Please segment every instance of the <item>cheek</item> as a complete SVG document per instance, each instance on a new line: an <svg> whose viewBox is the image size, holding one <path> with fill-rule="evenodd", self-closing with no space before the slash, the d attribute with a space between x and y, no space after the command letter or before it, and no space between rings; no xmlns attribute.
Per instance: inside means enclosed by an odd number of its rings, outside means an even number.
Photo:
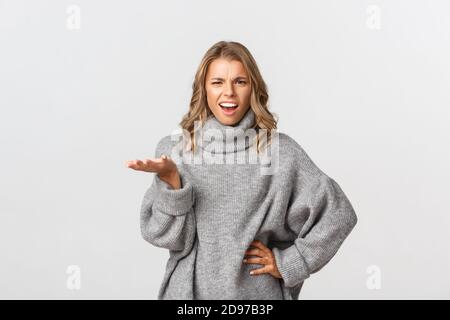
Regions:
<svg viewBox="0 0 450 320"><path fill-rule="evenodd" d="M213 101L217 100L220 96L220 92L221 93L220 89L214 88L210 88L208 89L207 90L207 98L209 101Z"/></svg>
<svg viewBox="0 0 450 320"><path fill-rule="evenodd" d="M242 100L248 102L250 99L251 93L251 89L247 88L243 88L240 93L240 96Z"/></svg>

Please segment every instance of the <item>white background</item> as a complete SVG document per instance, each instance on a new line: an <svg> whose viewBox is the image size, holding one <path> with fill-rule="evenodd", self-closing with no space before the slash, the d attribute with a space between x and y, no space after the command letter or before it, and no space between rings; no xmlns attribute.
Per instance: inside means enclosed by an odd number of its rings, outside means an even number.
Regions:
<svg viewBox="0 0 450 320"><path fill-rule="evenodd" d="M448 201L450 121L450 4L446 1L265 1L53 1L0 1L0 137L1 141L0 176L0 299L155 299L164 274L168 251L154 247L142 239L139 226L139 210L144 193L151 183L154 175L126 168L125 160L152 157L158 140L177 129L182 116L187 113L194 73L205 51L218 40L240 41L252 52L269 87L270 110L279 116L279 130L292 136L324 172L337 181L351 201L359 218L358 224L331 262L305 282L299 299L450 299L450 205ZM67 286L71 264L80 267L81 287L77 290Z"/></svg>

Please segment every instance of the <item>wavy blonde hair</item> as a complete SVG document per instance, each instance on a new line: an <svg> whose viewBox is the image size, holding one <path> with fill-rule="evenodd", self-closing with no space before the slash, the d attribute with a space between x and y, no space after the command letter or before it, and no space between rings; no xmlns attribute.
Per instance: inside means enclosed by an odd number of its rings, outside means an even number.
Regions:
<svg viewBox="0 0 450 320"><path fill-rule="evenodd" d="M189 132L191 144L190 149L195 150L196 145L195 141L194 126L196 121L200 121L201 127L209 117L214 116L208 106L207 101L205 85L206 76L208 68L212 61L216 59L223 58L229 60L240 61L246 70L251 82L251 87L250 108L255 112L255 124L253 127L258 133L255 138L257 143L257 152L259 153L262 147L259 129L267 129L267 140L263 140L269 144L271 141L271 130L276 130L278 121L276 114L271 113L268 109L268 100L269 98L266 85L259 70L256 62L247 48L239 42L227 41L219 41L209 48L203 57L195 75L194 81L192 87L193 91L188 113L183 116L182 120L179 124L182 128Z"/></svg>

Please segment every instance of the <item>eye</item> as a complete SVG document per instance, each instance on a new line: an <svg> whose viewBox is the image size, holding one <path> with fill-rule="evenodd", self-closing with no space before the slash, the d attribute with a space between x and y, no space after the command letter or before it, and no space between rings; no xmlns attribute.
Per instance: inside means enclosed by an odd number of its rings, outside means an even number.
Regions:
<svg viewBox="0 0 450 320"><path fill-rule="evenodd" d="M238 84L246 84L246 81L242 80L238 80Z"/></svg>

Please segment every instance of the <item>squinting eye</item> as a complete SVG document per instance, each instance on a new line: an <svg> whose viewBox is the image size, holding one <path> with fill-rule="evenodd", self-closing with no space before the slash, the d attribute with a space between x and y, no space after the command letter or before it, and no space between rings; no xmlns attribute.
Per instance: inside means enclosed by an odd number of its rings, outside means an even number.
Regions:
<svg viewBox="0 0 450 320"><path fill-rule="evenodd" d="M238 82L238 83L243 84L247 83L246 82L242 80L241 80L239 81Z"/></svg>

